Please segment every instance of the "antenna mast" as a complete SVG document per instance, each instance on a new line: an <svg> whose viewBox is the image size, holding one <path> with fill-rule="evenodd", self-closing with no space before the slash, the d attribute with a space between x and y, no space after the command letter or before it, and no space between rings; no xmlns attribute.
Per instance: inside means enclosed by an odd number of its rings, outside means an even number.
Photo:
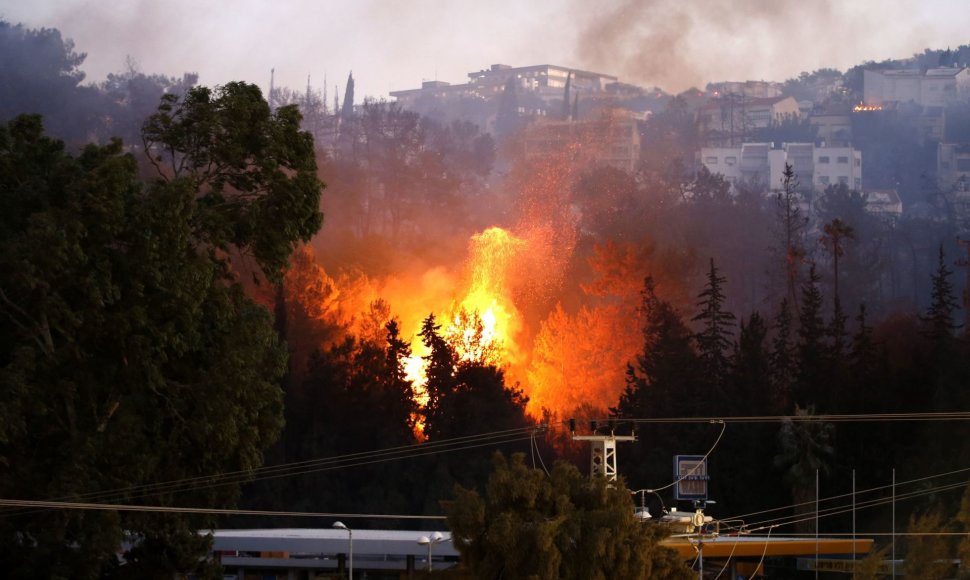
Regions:
<svg viewBox="0 0 970 580"><path fill-rule="evenodd" d="M575 419L570 419L569 424L573 441L590 441L590 477L602 476L613 483L617 478L617 465L616 442L629 442L637 440L635 435L615 435L615 425L613 421L609 421L608 426L610 432L607 436L598 434L598 425L596 421L590 421L591 435L575 435Z"/></svg>

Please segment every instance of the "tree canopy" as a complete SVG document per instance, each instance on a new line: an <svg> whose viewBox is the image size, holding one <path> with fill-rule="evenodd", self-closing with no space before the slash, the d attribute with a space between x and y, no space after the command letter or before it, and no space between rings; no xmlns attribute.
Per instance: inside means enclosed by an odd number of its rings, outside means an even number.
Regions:
<svg viewBox="0 0 970 580"><path fill-rule="evenodd" d="M509 459L496 453L485 496L457 485L454 500L448 504L448 522L461 557L461 565L469 570L472 578L495 578L524 579L555 578L582 580L612 579L689 578L690 572L673 551L658 545L665 534L662 527L644 524L634 517L634 508L629 491L602 478L586 479L573 465L557 461L550 474L526 467L524 454L515 454Z"/></svg>
<svg viewBox="0 0 970 580"><path fill-rule="evenodd" d="M319 197L322 184L316 178L311 142L299 130L296 110L282 110L271 116L256 86L234 84L212 91L195 88L183 103L168 99L145 131L151 152L170 156L179 170L147 185L138 181L135 157L124 153L120 140L105 146L89 145L77 158L65 152L64 144L45 136L39 116L21 116L0 129L0 306L0 497L231 508L239 495L238 479L218 482L218 474L252 472L282 428L282 393L278 382L284 371L286 353L274 331L269 313L246 296L227 256L248 251L269 276L280 271L294 243L309 239L320 224ZM97 577L118 572L117 552L123 538L131 542L122 571L143 577L196 569L208 543L197 531L214 525L210 517L55 510L38 513L10 512L0 522L0 565L15 577ZM159 484L188 480L192 483L151 488Z"/></svg>

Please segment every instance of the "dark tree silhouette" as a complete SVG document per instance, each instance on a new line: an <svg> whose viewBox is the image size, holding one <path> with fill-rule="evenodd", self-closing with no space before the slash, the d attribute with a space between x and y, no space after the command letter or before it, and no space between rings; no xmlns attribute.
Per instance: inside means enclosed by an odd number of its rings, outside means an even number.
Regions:
<svg viewBox="0 0 970 580"><path fill-rule="evenodd" d="M726 279L719 275L712 257L705 288L698 296L700 300L697 304L699 311L691 321L701 325L701 330L693 336L697 346L698 354L704 367L704 373L709 385L713 388L715 398L721 403L725 402L723 391L729 369L728 350L731 345L735 315L723 309L725 298L723 287Z"/></svg>

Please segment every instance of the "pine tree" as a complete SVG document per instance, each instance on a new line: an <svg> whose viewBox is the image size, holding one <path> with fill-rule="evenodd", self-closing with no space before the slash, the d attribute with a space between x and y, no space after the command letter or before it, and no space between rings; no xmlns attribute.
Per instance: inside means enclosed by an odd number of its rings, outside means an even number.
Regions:
<svg viewBox="0 0 970 580"><path fill-rule="evenodd" d="M387 415L403 421L403 425L409 432L413 432L417 416L418 407L414 397L414 391L412 383L408 380L405 365L407 360L411 355L411 349L408 343L401 338L398 321L392 318L386 325L386 337L384 385L389 407Z"/></svg>
<svg viewBox="0 0 970 580"><path fill-rule="evenodd" d="M441 419L441 406L444 399L455 390L456 356L452 348L441 334L441 327L436 321L433 312L423 321L420 335L424 344L430 352L424 358L427 362L426 374L427 382L425 386L428 398L425 408L424 434L430 439L435 438Z"/></svg>
<svg viewBox="0 0 970 580"><path fill-rule="evenodd" d="M719 276L713 258L711 258L706 287L698 296L700 300L697 304L700 311L691 321L701 323L702 330L694 335L700 358L705 368L705 373L710 385L716 389L722 397L724 385L729 369L727 353L730 346L735 320L735 314L723 310L724 296L722 287L727 278Z"/></svg>
<svg viewBox="0 0 970 580"><path fill-rule="evenodd" d="M842 309L841 302L838 297L835 297L832 318L826 332L830 340L830 355L835 359L841 358L845 353L846 340L847 336L846 323L848 318Z"/></svg>
<svg viewBox="0 0 970 580"><path fill-rule="evenodd" d="M773 414L777 411L771 407L770 355L766 350L767 328L765 321L758 312L753 312L746 323L740 321L739 338L735 348L732 363L734 386L734 399L745 406L748 414ZM761 403L760 407L752 409L749 405Z"/></svg>
<svg viewBox="0 0 970 580"><path fill-rule="evenodd" d="M793 331L792 325L793 321L791 307L787 300L783 298L773 323L774 336L769 354L769 359L773 392L771 399L773 406L774 412L781 414L790 412L792 389L794 384L797 367L792 335Z"/></svg>
<svg viewBox="0 0 970 580"><path fill-rule="evenodd" d="M925 316L921 317L924 335L936 343L940 343L953 336L955 329L959 327L954 322L953 313L957 306L953 291L953 284L949 279L952 274L945 261L945 254L942 243L939 247L937 268L932 277L931 303Z"/></svg>
<svg viewBox="0 0 970 580"><path fill-rule="evenodd" d="M796 346L798 367L798 383L795 395L796 402L801 405L812 404L821 386L825 363L825 351L823 339L825 332L824 322L821 313L823 302L822 294L818 286L819 277L813 263L809 271L809 277L802 287L802 303L799 312L798 341Z"/></svg>
<svg viewBox="0 0 970 580"><path fill-rule="evenodd" d="M693 351L690 332L672 305L658 297L652 277L646 277L642 293L641 314L643 321L643 349L633 364L628 366L626 389L620 398L616 411L618 415L629 418L642 417L672 417L708 415L715 413L711 398L702 386L697 355ZM640 440L631 451L635 467L630 474L631 480L651 481L666 474L670 456L694 443L685 431L674 432L645 425L641 430Z"/></svg>

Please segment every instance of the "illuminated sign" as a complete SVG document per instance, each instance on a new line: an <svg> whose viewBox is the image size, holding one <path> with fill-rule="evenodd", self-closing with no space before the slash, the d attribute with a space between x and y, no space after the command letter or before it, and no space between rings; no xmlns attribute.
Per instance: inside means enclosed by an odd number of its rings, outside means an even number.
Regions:
<svg viewBox="0 0 970 580"><path fill-rule="evenodd" d="M707 469L707 460L705 456L687 455L676 455L674 459L675 496L675 500L706 500L708 496L708 483L709 477Z"/></svg>

